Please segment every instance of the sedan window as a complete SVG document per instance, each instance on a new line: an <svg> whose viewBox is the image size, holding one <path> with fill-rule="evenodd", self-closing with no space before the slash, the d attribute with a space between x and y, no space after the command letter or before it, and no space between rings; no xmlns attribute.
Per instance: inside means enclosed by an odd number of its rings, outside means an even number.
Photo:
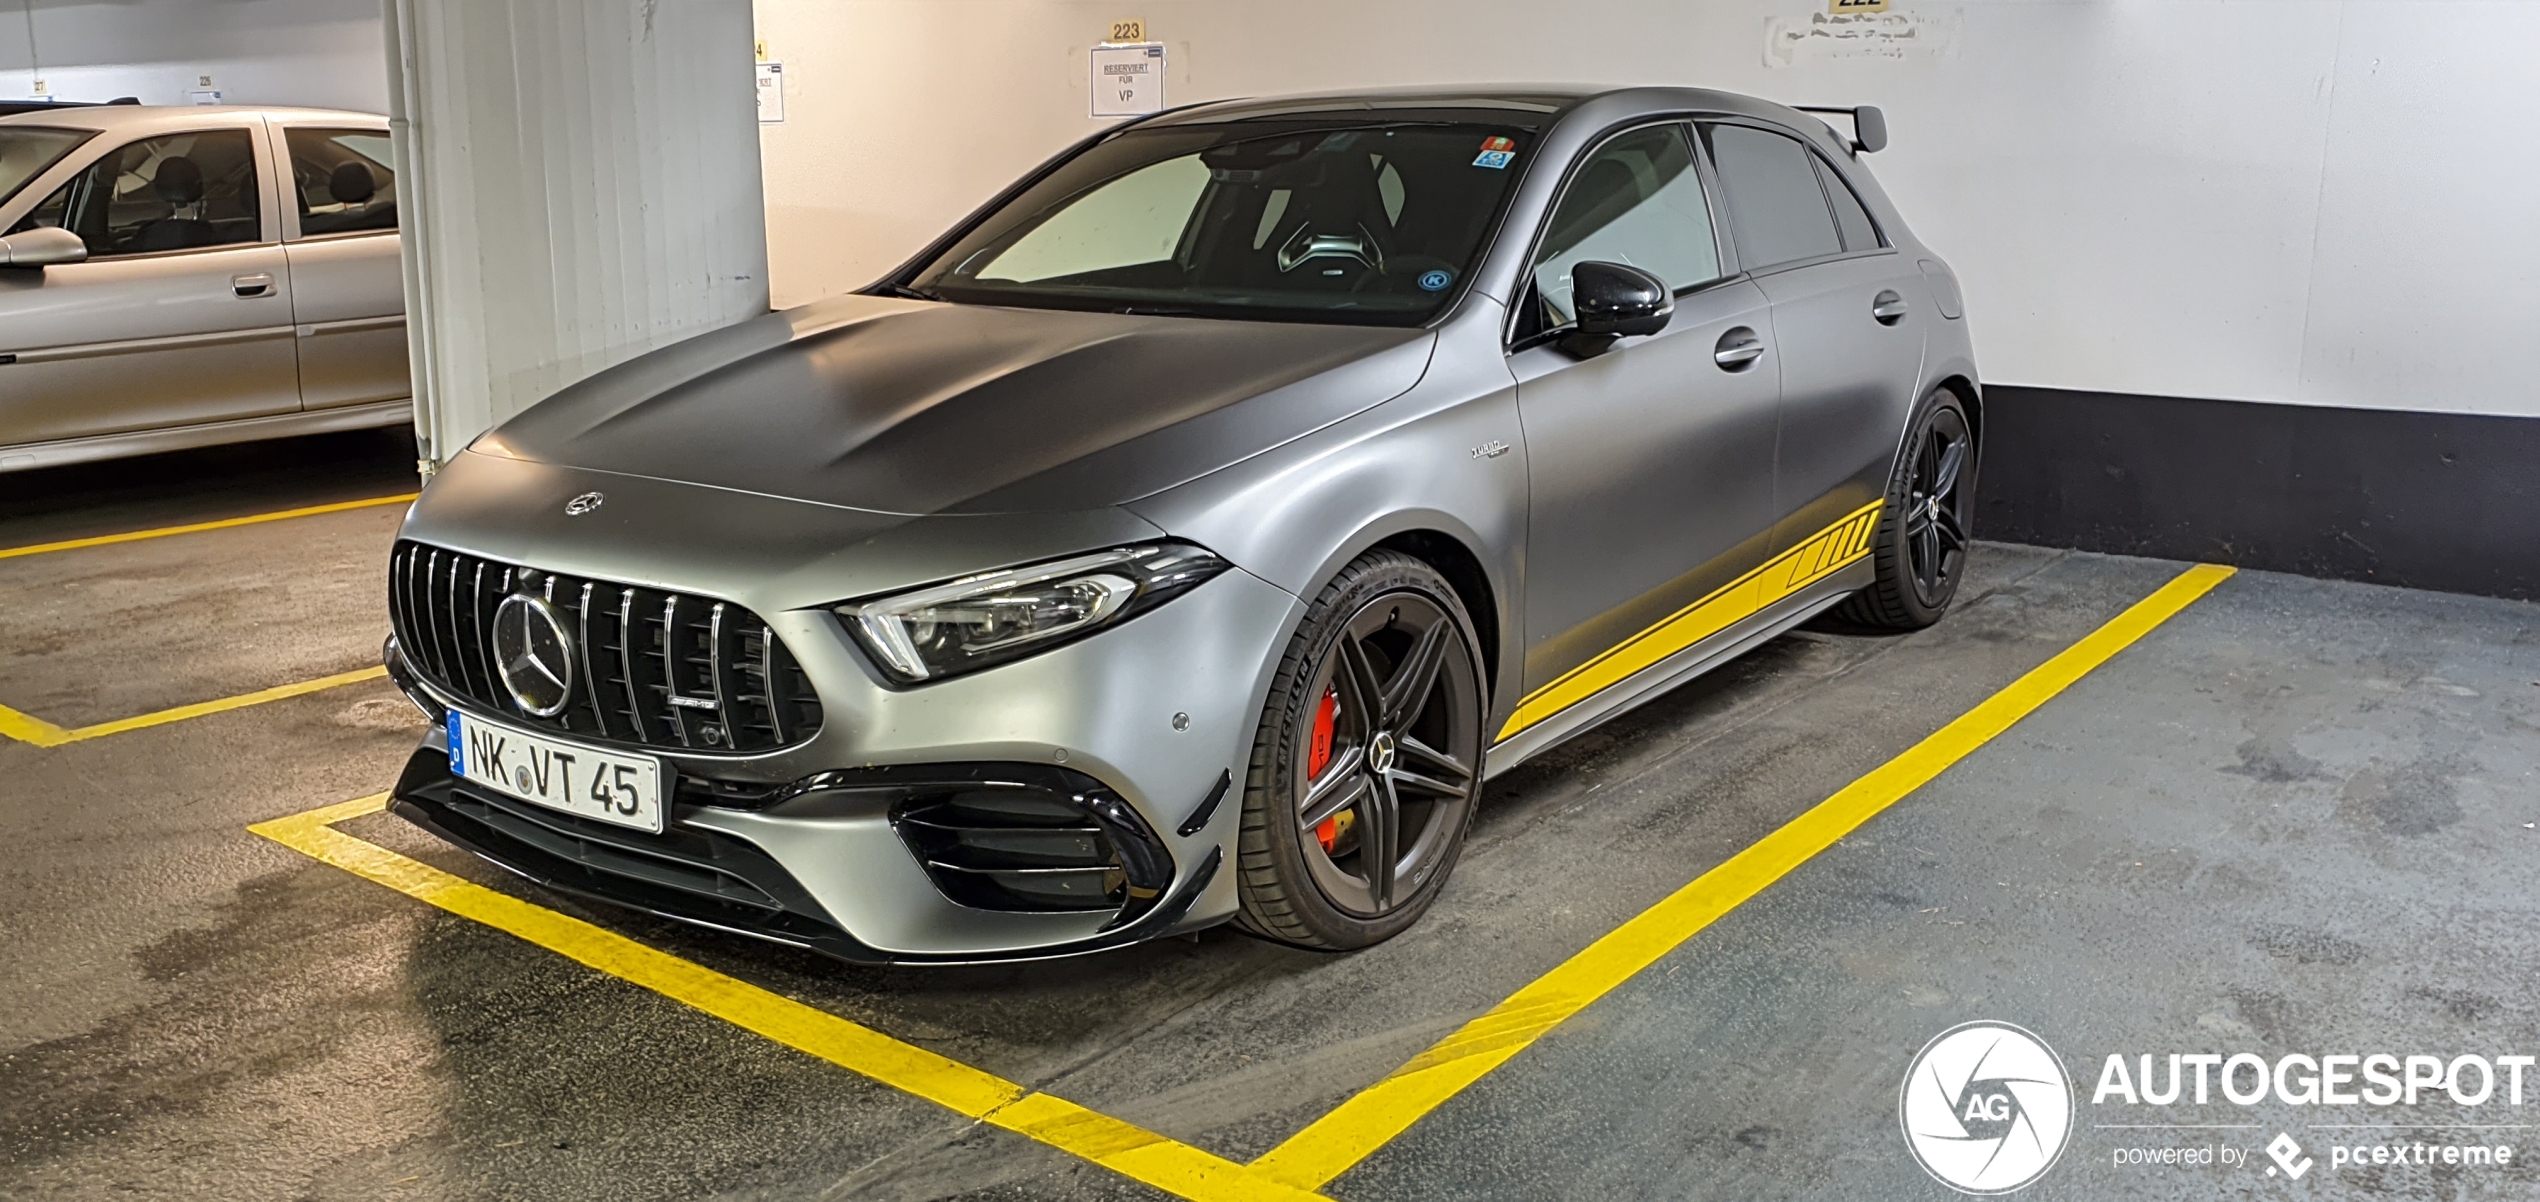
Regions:
<svg viewBox="0 0 2540 1202"><path fill-rule="evenodd" d="M260 242L261 222L256 165L249 132L240 128L177 134L142 140L112 151L74 177L28 215L16 228L59 226L80 235L93 258Z"/></svg>
<svg viewBox="0 0 2540 1202"><path fill-rule="evenodd" d="M1627 132L1601 145L1584 160L1547 225L1532 274L1541 330L1556 329L1571 324L1571 269L1581 261L1615 262L1648 270L1679 292L1719 278L1720 262L1708 207L1684 127L1673 123Z"/></svg>
<svg viewBox="0 0 2540 1202"><path fill-rule="evenodd" d="M1530 136L1520 129L1457 123L1335 125L1327 121L1135 130L1096 144L990 214L910 282L918 293L960 302L1283 320L1413 325L1435 314L1468 273L1518 174Z"/></svg>
<svg viewBox="0 0 2540 1202"><path fill-rule="evenodd" d="M285 130L303 236L397 229L396 174L391 165L390 138L386 131L294 128Z"/></svg>

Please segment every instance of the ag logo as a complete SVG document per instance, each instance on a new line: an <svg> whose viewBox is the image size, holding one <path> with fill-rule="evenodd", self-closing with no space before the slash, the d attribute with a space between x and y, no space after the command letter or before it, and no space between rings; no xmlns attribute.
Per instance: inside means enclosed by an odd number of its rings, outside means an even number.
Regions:
<svg viewBox="0 0 2540 1202"><path fill-rule="evenodd" d="M1900 1094L1900 1120L1908 1144L1921 1167L1944 1184L1968 1194L2007 1194L2032 1184L2052 1166L2068 1141L2073 1113L2072 1090L2061 1059L2033 1034L2006 1023L1974 1022L1957 1026L1932 1039L1913 1060Z"/></svg>

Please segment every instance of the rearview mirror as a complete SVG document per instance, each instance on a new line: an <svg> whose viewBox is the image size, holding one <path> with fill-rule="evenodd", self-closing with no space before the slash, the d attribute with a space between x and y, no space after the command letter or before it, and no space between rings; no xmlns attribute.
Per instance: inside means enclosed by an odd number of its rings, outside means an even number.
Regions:
<svg viewBox="0 0 2540 1202"><path fill-rule="evenodd" d="M70 231L52 226L27 230L0 238L0 268L42 268L50 265L82 263L89 255L84 240Z"/></svg>
<svg viewBox="0 0 2540 1202"><path fill-rule="evenodd" d="M1577 328L1560 342L1562 350L1582 360L1605 352L1619 337L1654 334L1666 327L1673 313L1673 292L1664 281L1642 269L1612 262L1586 261L1572 266L1572 299Z"/></svg>

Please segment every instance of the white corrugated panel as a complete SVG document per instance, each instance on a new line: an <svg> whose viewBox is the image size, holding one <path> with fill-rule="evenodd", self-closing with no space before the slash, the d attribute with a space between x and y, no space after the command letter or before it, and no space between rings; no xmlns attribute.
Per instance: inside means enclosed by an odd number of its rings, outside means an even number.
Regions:
<svg viewBox="0 0 2540 1202"><path fill-rule="evenodd" d="M444 461L482 431L569 384L651 349L768 311L767 260L756 128L751 13L747 0L389 0L392 115L401 159L408 300L423 454Z"/></svg>

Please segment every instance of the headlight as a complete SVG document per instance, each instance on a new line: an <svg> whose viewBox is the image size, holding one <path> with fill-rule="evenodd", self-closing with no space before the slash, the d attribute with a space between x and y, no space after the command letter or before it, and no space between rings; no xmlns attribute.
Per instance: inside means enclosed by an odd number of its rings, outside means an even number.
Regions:
<svg viewBox="0 0 2540 1202"><path fill-rule="evenodd" d="M975 576L900 595L838 606L836 611L882 668L901 684L928 681L1030 655L1121 621L1185 592L1226 569L1227 563L1205 550L1187 544L1163 543L1122 548L1048 563Z"/></svg>

